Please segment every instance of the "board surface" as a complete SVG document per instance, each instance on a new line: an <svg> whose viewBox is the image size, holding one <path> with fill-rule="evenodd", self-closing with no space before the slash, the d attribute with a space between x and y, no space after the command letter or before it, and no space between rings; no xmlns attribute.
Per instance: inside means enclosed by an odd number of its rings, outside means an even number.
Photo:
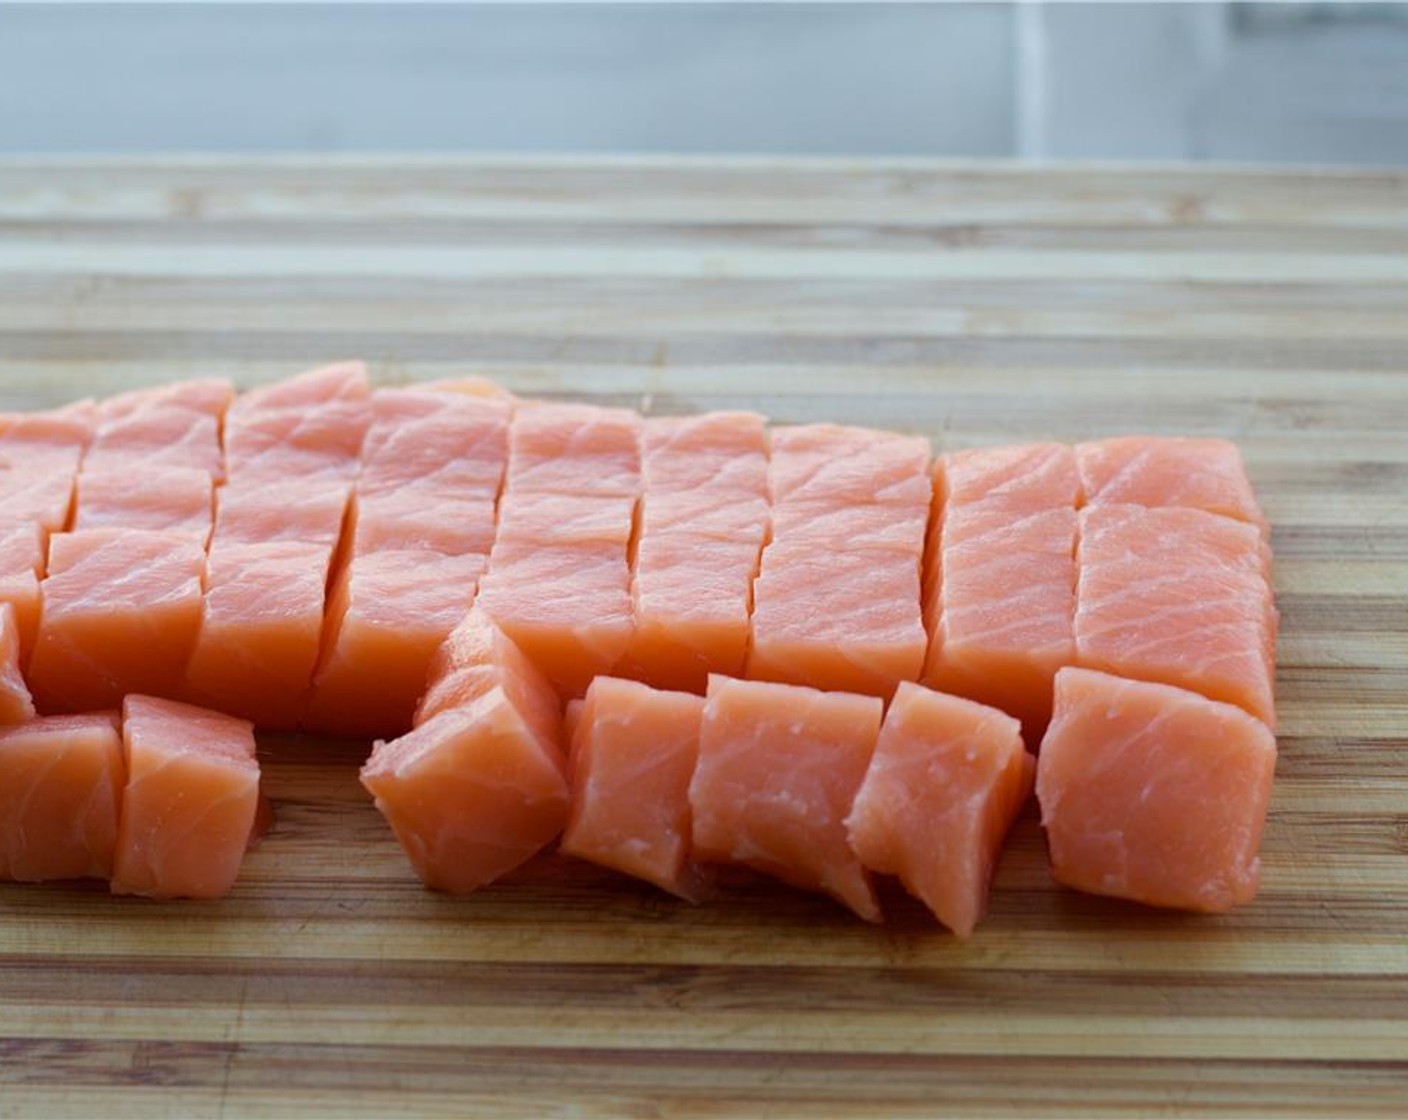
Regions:
<svg viewBox="0 0 1408 1120"><path fill-rule="evenodd" d="M1224 918L1186 917L1080 896L1051 884L1034 818L1023 819L1001 868L988 921L960 944L899 895L886 894L889 924L873 929L826 901L758 882L700 909L556 856L471 899L424 893L354 778L366 746L265 739L261 747L278 821L226 902L158 905L86 889L0 886L0 1116L828 1116L1229 1114L1391 1116L1408 1112L1408 176L742 161L340 161L0 162L0 408L33 407L185 376L227 374L246 387L333 357L367 357L379 382L487 372L518 391L625 403L656 413L751 406L780 421L837 420L928 434L937 448L1142 431L1217 434L1239 441L1275 529L1281 750L1258 901Z"/></svg>

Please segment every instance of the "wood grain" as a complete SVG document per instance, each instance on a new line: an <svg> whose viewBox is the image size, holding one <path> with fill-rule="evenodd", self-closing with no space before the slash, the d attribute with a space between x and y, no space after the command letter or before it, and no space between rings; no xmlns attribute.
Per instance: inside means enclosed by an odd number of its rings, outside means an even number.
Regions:
<svg viewBox="0 0 1408 1120"><path fill-rule="evenodd" d="M1222 434L1240 442L1274 525L1279 599L1281 752L1259 900L1222 919L1164 914L1060 891L1049 880L1034 816L1021 820L983 927L960 945L892 890L886 927L871 929L822 900L747 880L714 905L697 909L556 856L475 897L454 901L423 893L354 779L365 746L270 739L261 745L278 823L225 903L154 905L86 889L0 887L0 1116L446 1116L1403 1115L1408 1095L1408 177L1385 174L708 160L345 160L0 162L0 407L30 407L192 374L227 374L250 386L327 357L366 356L383 383L460 372L491 373L522 392L611 400L658 413L749 405L783 421L844 420L925 433L937 448L1138 431Z"/></svg>

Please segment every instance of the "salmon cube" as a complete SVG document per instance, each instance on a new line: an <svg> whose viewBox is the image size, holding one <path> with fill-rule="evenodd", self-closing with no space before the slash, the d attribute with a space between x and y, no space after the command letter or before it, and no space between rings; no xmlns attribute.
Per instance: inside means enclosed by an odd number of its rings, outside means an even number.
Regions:
<svg viewBox="0 0 1408 1120"><path fill-rule="evenodd" d="M516 545L559 547L585 546L615 548L624 559L632 534L635 498L586 495L573 496L532 492L515 492L504 497L498 513L498 539Z"/></svg>
<svg viewBox="0 0 1408 1120"><path fill-rule="evenodd" d="M178 687L200 623L204 550L190 535L110 528L55 535L49 544L48 575L42 586L41 616L35 648L29 666L29 682L39 709L50 713L115 708L129 692L171 695Z"/></svg>
<svg viewBox="0 0 1408 1120"><path fill-rule="evenodd" d="M796 502L817 501L830 503L838 507L861 504L890 504L927 509L930 500L929 441L889 432L829 424L816 424L772 429L768 481L773 507Z"/></svg>
<svg viewBox="0 0 1408 1120"><path fill-rule="evenodd" d="M804 889L826 892L867 920L879 921L880 914L868 873L849 847L845 823L869 765L881 727L882 703L877 698L770 683L711 677L702 721L698 761L689 790L694 858L704 862L737 862Z"/></svg>
<svg viewBox="0 0 1408 1120"><path fill-rule="evenodd" d="M213 526L213 486L211 475L202 469L183 467L158 467L133 464L120 471L84 471L78 478L73 529L78 530L97 528L147 529L190 534L205 548Z"/></svg>
<svg viewBox="0 0 1408 1120"><path fill-rule="evenodd" d="M0 469L0 525L9 526L33 522L47 531L61 531L67 526L73 502L73 495L78 466L78 449L53 452L46 448L16 456Z"/></svg>
<svg viewBox="0 0 1408 1120"><path fill-rule="evenodd" d="M1079 578L1075 635L1079 665L1121 676L1176 685L1241 707L1275 728L1274 653L1278 619L1268 578L1268 552L1257 526L1190 508L1102 505L1085 508L1080 515Z"/></svg>
<svg viewBox="0 0 1408 1120"><path fill-rule="evenodd" d="M640 489L640 417L630 410L569 403L526 402L517 409L510 427L510 448L506 487L509 493L529 491L561 495L592 495L602 497L636 497Z"/></svg>
<svg viewBox="0 0 1408 1120"><path fill-rule="evenodd" d="M495 498L491 497L455 497L409 489L367 495L359 489L352 502L349 536L353 555L404 549L422 550L452 556L475 554L487 557L494 543L496 528Z"/></svg>
<svg viewBox="0 0 1408 1120"><path fill-rule="evenodd" d="M112 892L158 898L217 899L233 888L258 815L260 776L252 724L242 719L168 700L132 694L123 704L123 746L127 767L111 886Z"/></svg>
<svg viewBox="0 0 1408 1120"><path fill-rule="evenodd" d="M435 652L468 611L486 561L482 556L450 556L428 551L400 550L355 555L336 577L326 611L321 655L302 723L305 729L336 735L394 737L408 731Z"/></svg>
<svg viewBox="0 0 1408 1120"><path fill-rule="evenodd" d="M361 448L372 419L369 384L363 363L349 362L322 367L272 385L253 390L236 398L227 412L224 435L226 469L231 480L249 484L263 482L278 486L292 477L319 477L350 480L359 471Z"/></svg>
<svg viewBox="0 0 1408 1120"><path fill-rule="evenodd" d="M794 546L811 545L821 552L837 548L890 551L906 556L917 566L923 554L930 510L927 497L922 503L838 505L830 501L796 500L777 506L772 513L772 534L775 540Z"/></svg>
<svg viewBox="0 0 1408 1120"><path fill-rule="evenodd" d="M128 392L102 402L98 408L98 425L84 462L84 471L113 475L131 467L164 467L199 470L215 481L224 480L224 466L220 422L235 393L228 380L202 379Z"/></svg>
<svg viewBox="0 0 1408 1120"><path fill-rule="evenodd" d="M747 497L767 499L767 435L764 417L756 413L718 411L694 415L655 417L644 420L641 431L641 468L645 492L656 495L684 495L707 491L741 500Z"/></svg>
<svg viewBox="0 0 1408 1120"><path fill-rule="evenodd" d="M434 391L418 386L405 389L378 389L371 396L372 420L361 453L362 464L358 482L359 495L395 494L409 490L459 498L495 498L501 488L507 462L510 407L507 401Z"/></svg>
<svg viewBox="0 0 1408 1120"><path fill-rule="evenodd" d="M25 455L47 447L51 449L68 448L80 454L92 440L98 421L98 409L95 401L88 398L55 409L26 412L0 412L0 461L9 464Z"/></svg>
<svg viewBox="0 0 1408 1120"><path fill-rule="evenodd" d="M571 759L571 810L560 848L564 852L643 879L686 899L698 898L700 881L689 862L691 827L689 788L697 758L704 699L699 696L653 689L639 683L599 676L592 682L575 722Z"/></svg>
<svg viewBox="0 0 1408 1120"><path fill-rule="evenodd" d="M0 603L8 604L14 609L21 650L21 664L26 666L37 635L41 601L40 579L46 568L46 534L38 524L30 522L0 530Z"/></svg>
<svg viewBox="0 0 1408 1120"><path fill-rule="evenodd" d="M1054 717L1040 748L1036 787L1056 879L1076 889L1167 907L1219 913L1253 898L1260 879L1259 845L1270 796L1276 753L1275 739L1265 724L1238 708L1168 685L1126 680L1100 672L1067 667L1056 677Z"/></svg>
<svg viewBox="0 0 1408 1120"><path fill-rule="evenodd" d="M121 793L126 777L116 715L110 714L44 717L0 730L0 880L28 882L83 878L108 878L112 872Z"/></svg>
<svg viewBox="0 0 1408 1120"><path fill-rule="evenodd" d="M351 492L350 482L320 478L287 478L274 485L238 477L216 491L214 546L297 542L332 549L339 542Z"/></svg>
<svg viewBox="0 0 1408 1120"><path fill-rule="evenodd" d="M323 546L290 541L261 544L224 544L217 540L209 555L206 596L198 620L198 635L186 669L183 695L202 705L253 721L261 727L282 730L295 729L319 652L331 551Z"/></svg>
<svg viewBox="0 0 1408 1120"><path fill-rule="evenodd" d="M35 710L31 695L21 671L22 658L21 635L17 615L13 604L0 601L0 726L24 723L35 718Z"/></svg>
<svg viewBox="0 0 1408 1120"><path fill-rule="evenodd" d="M770 518L768 504L765 497L751 497L718 487L695 491L658 494L647 489L640 505L640 540L645 541L665 535L687 534L694 538L708 538L735 543L749 543L755 551L761 548L767 536Z"/></svg>
<svg viewBox="0 0 1408 1120"><path fill-rule="evenodd" d="M846 822L851 846L862 863L873 872L898 875L908 891L923 902L943 924L961 937L969 936L986 909L989 888L1004 839L1032 789L1036 760L1024 749L1019 722L996 709L903 682L886 712L873 758Z"/></svg>
<svg viewBox="0 0 1408 1120"><path fill-rule="evenodd" d="M426 886L451 893L466 893L490 884L526 862L558 837L567 820L569 793L557 747L544 741L502 688L492 688L465 707L442 711L396 741L378 741L360 776Z"/></svg>
<svg viewBox="0 0 1408 1120"><path fill-rule="evenodd" d="M935 464L935 487L942 492L947 505L952 508L964 508L979 503L1019 514L1052 509L1075 509L1082 491L1075 453L1068 445L1056 443L1034 443L951 452Z"/></svg>

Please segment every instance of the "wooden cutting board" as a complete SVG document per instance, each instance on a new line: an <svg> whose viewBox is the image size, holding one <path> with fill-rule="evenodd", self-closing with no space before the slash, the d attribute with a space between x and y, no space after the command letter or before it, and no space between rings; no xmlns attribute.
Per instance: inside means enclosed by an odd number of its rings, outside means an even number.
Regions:
<svg viewBox="0 0 1408 1120"><path fill-rule="evenodd" d="M892 893L887 926L869 928L825 901L761 883L698 910L588 867L548 858L501 886L457 901L423 893L354 779L365 745L268 740L262 746L278 823L225 903L168 906L57 887L0 887L0 1116L784 1116L1246 1114L1401 1115L1408 1111L1408 176L854 163L678 161L472 162L385 160L0 163L0 407L34 406L194 374L228 374L249 385L328 358L366 356L381 381L485 371L523 392L624 402L654 413L747 405L783 421L840 420L929 434L937 447L1145 431L1228 435L1241 443L1274 526L1279 604L1281 751L1259 900L1223 919L1177 916L1080 896L1050 883L1035 820L1022 821L1001 868L988 922L961 944Z"/></svg>

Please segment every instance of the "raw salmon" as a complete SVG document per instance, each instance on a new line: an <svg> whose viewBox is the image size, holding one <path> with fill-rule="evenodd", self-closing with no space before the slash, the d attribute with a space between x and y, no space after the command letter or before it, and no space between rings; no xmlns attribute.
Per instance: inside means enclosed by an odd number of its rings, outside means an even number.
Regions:
<svg viewBox="0 0 1408 1120"><path fill-rule="evenodd" d="M1077 514L1080 486L1073 451L1061 444L1037 444L953 452L935 465L936 510L927 563L926 615L931 638L923 679L929 686L999 708L1021 720L1028 742L1035 746L1050 716L1052 682L1057 669L1076 661L1074 630Z"/></svg>
<svg viewBox="0 0 1408 1120"><path fill-rule="evenodd" d="M1078 445L1075 450L1087 505L1138 505L1152 507L1187 507L1247 521L1265 532L1270 528L1259 506L1237 445L1223 439L1129 436Z"/></svg>
<svg viewBox="0 0 1408 1120"><path fill-rule="evenodd" d="M894 505L906 510L927 509L931 493L928 440L890 432L830 424L773 428L768 476L771 501L774 508L798 502L822 502L838 507L860 504Z"/></svg>
<svg viewBox="0 0 1408 1120"><path fill-rule="evenodd" d="M97 403L92 399L86 398L55 409L27 412L0 412L0 459L7 465L15 465L23 455L47 449L71 448L82 451L92 440L98 421Z"/></svg>
<svg viewBox="0 0 1408 1120"><path fill-rule="evenodd" d="M711 676L701 727L698 762L689 789L694 857L702 861L740 863L805 889L824 891L870 922L881 918L868 874L850 848L844 824L869 765L881 726L882 704L878 698L763 682L736 680Z"/></svg>
<svg viewBox="0 0 1408 1120"><path fill-rule="evenodd" d="M704 700L701 696L652 689L644 684L600 676L592 682L576 720L571 753L571 810L560 848L565 852L645 880L691 901L699 897L700 881L689 860L691 829L689 789L697 758Z"/></svg>
<svg viewBox="0 0 1408 1120"><path fill-rule="evenodd" d="M502 688L495 686L463 707L444 710L396 741L378 741L360 776L425 884L434 889L460 894L485 886L521 865L557 838L567 820L569 794L558 744L545 741Z"/></svg>
<svg viewBox="0 0 1408 1120"><path fill-rule="evenodd" d="M846 823L851 846L862 863L872 871L898 875L908 890L961 938L969 935L985 911L990 883L1006 834L1032 790L1036 760L1024 750L1020 723L996 709L902 682L887 711L871 763Z"/></svg>
<svg viewBox="0 0 1408 1120"><path fill-rule="evenodd" d="M508 431L511 407L507 401L414 387L405 389L378 389L371 396L372 419L362 449L358 497L413 490L432 493L443 498L496 497L502 487L508 451Z"/></svg>
<svg viewBox="0 0 1408 1120"><path fill-rule="evenodd" d="M205 555L199 543L188 534L110 528L55 535L50 541L47 576L42 585L41 617L27 676L38 708L47 713L85 711L116 707L129 692L172 695L179 687L201 618L201 589Z"/></svg>
<svg viewBox="0 0 1408 1120"><path fill-rule="evenodd" d="M0 730L0 880L32 882L91 877L108 879L112 871L120 798L125 778L121 739L116 714L45 717Z"/></svg>
<svg viewBox="0 0 1408 1120"><path fill-rule="evenodd" d="M152 467L160 466L202 470L217 482L225 477L221 435L223 417L235 394L229 381L219 379L201 379L128 392L105 400L99 405L96 431L84 461L84 471L114 474L133 466Z"/></svg>
<svg viewBox="0 0 1408 1120"><path fill-rule="evenodd" d="M1258 850L1270 794L1276 754L1275 739L1266 725L1238 708L1168 685L1131 681L1086 669L1066 668L1056 678L1054 716L1040 751L1036 787L1057 880L1076 889L1162 906L1217 912L1250 900L1256 892L1260 868Z"/></svg>
<svg viewBox="0 0 1408 1120"><path fill-rule="evenodd" d="M1275 728L1274 657L1277 615L1268 578L1269 551L1256 525L1189 508L1100 505L1085 508L1080 516L1079 577L1075 631L1078 664L1129 678L1161 682L1189 689L1212 699L1236 704Z"/></svg>
<svg viewBox="0 0 1408 1120"><path fill-rule="evenodd" d="M560 744L571 740L562 733L562 708L554 687L479 606L470 610L435 651L426 679L428 683L413 720L417 726L444 711L466 707L481 696L499 687L512 705L545 742Z"/></svg>
<svg viewBox="0 0 1408 1120"><path fill-rule="evenodd" d="M35 709L30 692L21 671L22 657L20 630L15 609L10 603L0 602L0 726L23 723L35 718Z"/></svg>
<svg viewBox="0 0 1408 1120"><path fill-rule="evenodd" d="M354 555L400 549L419 549L449 555L474 554L487 557L494 542L496 521L496 502L494 497L458 497L407 489L370 495L358 494L354 496L344 534Z"/></svg>
<svg viewBox="0 0 1408 1120"><path fill-rule="evenodd" d="M159 898L215 899L226 895L234 885L259 812L259 773L252 725L242 719L164 699L132 695L123 704L123 747L127 766L111 887L113 892Z"/></svg>
<svg viewBox="0 0 1408 1120"><path fill-rule="evenodd" d="M641 428L641 470L647 495L663 496L710 491L733 496L767 498L767 444L766 419L758 413L740 411L719 411L690 415L647 418Z"/></svg>
<svg viewBox="0 0 1408 1120"><path fill-rule="evenodd" d="M292 477L324 477L350 480L358 471L362 445L372 418L369 384L363 362L349 362L326 366L243 394L234 400L226 415L224 439L226 469L231 480L251 484L262 480L276 485Z"/></svg>
<svg viewBox="0 0 1408 1120"><path fill-rule="evenodd" d="M510 429L510 443L506 489L510 492L532 492L558 495L636 498L640 489L640 416L630 410L569 403L522 402L515 412Z"/></svg>
<svg viewBox="0 0 1408 1120"><path fill-rule="evenodd" d="M73 523L74 530L105 528L147 529L189 534L205 548L213 526L213 486L210 473L200 468L153 466L134 463L120 471L85 469L78 478Z"/></svg>
<svg viewBox="0 0 1408 1120"><path fill-rule="evenodd" d="M20 640L22 665L27 665L36 638L40 613L40 580L46 568L45 534L39 523L30 522L0 529L0 602L13 608Z"/></svg>
<svg viewBox="0 0 1408 1120"><path fill-rule="evenodd" d="M27 523L36 522L47 532L64 530L69 517L74 483L84 453L93 436L97 421L97 406L89 399L62 408L32 413L0 413L0 530Z"/></svg>
<svg viewBox="0 0 1408 1120"><path fill-rule="evenodd" d="M330 553L339 542L352 486L344 481L291 476L275 486L237 476L216 491L215 530L212 549L229 544L253 545L293 542L319 546Z"/></svg>

